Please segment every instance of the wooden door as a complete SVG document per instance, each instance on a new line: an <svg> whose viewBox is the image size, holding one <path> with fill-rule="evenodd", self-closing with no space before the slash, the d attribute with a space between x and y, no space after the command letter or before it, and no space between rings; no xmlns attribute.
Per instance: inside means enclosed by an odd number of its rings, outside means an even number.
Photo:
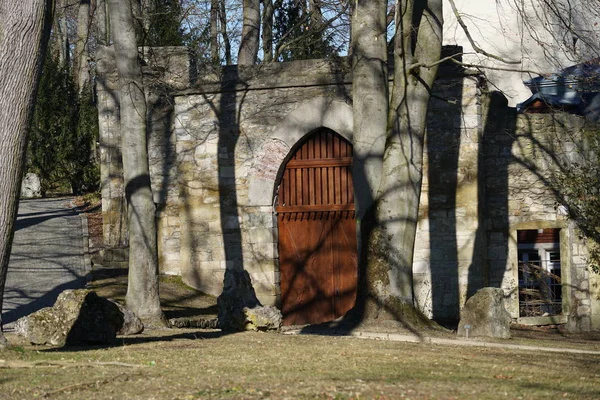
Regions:
<svg viewBox="0 0 600 400"><path fill-rule="evenodd" d="M285 325L327 322L340 317L353 307L356 299L357 275L357 252L356 229L352 176L352 145L332 130L321 129L309 137L297 150L287 164L279 187L277 205L279 236L279 252L282 310Z"/></svg>

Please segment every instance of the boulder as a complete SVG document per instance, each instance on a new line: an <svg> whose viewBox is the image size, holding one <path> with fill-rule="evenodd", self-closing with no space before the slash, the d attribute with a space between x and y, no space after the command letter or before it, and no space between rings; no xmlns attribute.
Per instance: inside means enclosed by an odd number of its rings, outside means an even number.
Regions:
<svg viewBox="0 0 600 400"><path fill-rule="evenodd" d="M142 333L144 329L144 325L140 318L132 311L120 304L111 300L108 300L115 304L119 309L123 315L124 319L122 326L117 333L117 335L124 335L124 336L137 334Z"/></svg>
<svg viewBox="0 0 600 400"><path fill-rule="evenodd" d="M38 175L30 172L25 175L22 180L21 185L21 198L37 198L41 197L41 183L40 179Z"/></svg>
<svg viewBox="0 0 600 400"><path fill-rule="evenodd" d="M15 331L29 340L33 344L60 346L69 345L92 344L103 344L112 343L115 339L118 331L122 328L124 320L123 314L115 303L101 297L91 290L82 289L80 290L66 290L60 294L53 307L45 308L18 320L15 327Z"/></svg>
<svg viewBox="0 0 600 400"><path fill-rule="evenodd" d="M276 330L280 329L282 317L280 311L274 307L266 307L261 305L257 298L254 290L252 286L251 279L247 271L241 270L226 270L224 280L224 288L222 294L217 298L218 314L218 324L220 329L227 331L262 330Z"/></svg>
<svg viewBox="0 0 600 400"><path fill-rule="evenodd" d="M505 306L504 301L505 296L502 289L487 287L480 290L467 300L464 308L461 313L461 318L457 332L458 337L466 337L468 328L468 337L490 337L507 339L510 338L510 324L512 319Z"/></svg>
<svg viewBox="0 0 600 400"><path fill-rule="evenodd" d="M279 309L275 307L263 306L256 306L258 307L251 308L245 307L243 310L245 318L245 323L244 330L262 331L279 330L282 323L282 315Z"/></svg>

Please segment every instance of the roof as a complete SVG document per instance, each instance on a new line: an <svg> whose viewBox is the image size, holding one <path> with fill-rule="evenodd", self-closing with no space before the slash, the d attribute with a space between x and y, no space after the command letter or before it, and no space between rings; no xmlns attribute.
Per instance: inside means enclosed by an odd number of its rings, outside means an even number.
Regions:
<svg viewBox="0 0 600 400"><path fill-rule="evenodd" d="M595 58L588 61L565 68L559 72L537 77L523 82L532 91L533 95L523 102L517 105L517 112L538 112L542 109L536 106L534 111L531 106L542 103L546 105L545 110L561 109L583 115L594 121L600 121L600 58Z"/></svg>

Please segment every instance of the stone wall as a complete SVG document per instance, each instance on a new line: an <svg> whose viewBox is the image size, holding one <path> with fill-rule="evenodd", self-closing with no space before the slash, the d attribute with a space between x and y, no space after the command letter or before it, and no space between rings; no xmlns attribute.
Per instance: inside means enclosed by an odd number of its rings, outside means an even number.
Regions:
<svg viewBox="0 0 600 400"><path fill-rule="evenodd" d="M582 151L578 146L582 141L581 133L586 124L583 118L568 114L540 114L518 115L511 109L489 107L488 119L484 129L483 151L485 175L485 215L488 235L487 252L490 274L490 285L503 288L510 297L509 310L514 318L519 318L518 300L517 229L561 228L560 241L564 317L530 322L568 322L572 330L588 330L592 327L591 310L598 302L590 291L590 273L586 261L587 248L581 240L574 223L566 219L566 211L558 204L556 193L561 190L555 183L555 176L563 168L569 168L570 163L582 161ZM519 320L527 323L527 319Z"/></svg>
<svg viewBox="0 0 600 400"><path fill-rule="evenodd" d="M146 91L147 102L150 118L148 144L151 178L155 201L159 209L159 226L165 226L162 216L168 212L166 203L176 204L178 192L174 186L169 186L176 174L174 148L174 135L172 130L174 102L170 92L188 87L194 78L188 50L182 47L165 47L161 48L139 48L144 57L143 69ZM118 89L119 83L116 69L114 51L112 47L99 46L97 53L97 86L100 140L103 228L104 244L111 246L121 247L127 245L128 239L122 168ZM158 243L161 248L168 247L167 239L161 236ZM178 264L178 260L167 259L162 261Z"/></svg>
<svg viewBox="0 0 600 400"><path fill-rule="evenodd" d="M434 95L430 101L424 161L424 173L413 269L415 295L417 304L428 317L440 319L454 319L459 317L459 313L467 298L480 288L484 287L486 272L483 249L486 239L480 234L483 229L480 212L480 198L478 194L481 190L479 166L482 98L480 76L467 74L463 77L452 76L439 78L434 85Z"/></svg>
<svg viewBox="0 0 600 400"><path fill-rule="evenodd" d="M277 225L273 207L279 177L284 164L301 139L320 127L328 127L352 142L351 77L346 59L328 61L316 60L269 64L244 68L235 66L224 68L219 75L202 77L197 84L155 85L148 95L152 107L150 149L152 183L158 210L160 268L162 273L181 274L185 282L208 293L220 295L226 269L248 270L260 302L270 305L278 303L279 287ZM442 71L430 103L423 186L413 269L416 303L430 318L457 319L467 298L482 286L502 287L509 298L509 310L514 318L518 318L516 230L521 229L560 228L565 308L572 329L600 328L600 318L589 316L600 309L597 279L590 275L585 264L585 247L579 240L575 228L557 208L550 177L562 161L573 161L578 154L574 145L583 122L577 117L542 115L517 116L498 96L488 96L481 76L470 71ZM109 185L104 200L108 205L105 218L112 223L107 229L109 239L119 225L114 223L120 191L117 157L118 146L111 143L117 139L114 101L109 92L99 94L103 136L107 154L114 154L103 177Z"/></svg>
<svg viewBox="0 0 600 400"><path fill-rule="evenodd" d="M181 204L179 218L181 229L181 273L185 282L206 292L217 295L221 292L225 269L244 269L250 273L258 299L264 304L276 304L279 292L279 276L277 268L277 225L273 211L274 195L281 165L300 139L323 126L330 128L351 140L352 128L351 106L347 102L350 87L344 84L347 71L334 62L306 61L290 64L275 64L246 70L236 67L225 68L223 77L216 84L209 81L176 97L175 117L176 150Z"/></svg>

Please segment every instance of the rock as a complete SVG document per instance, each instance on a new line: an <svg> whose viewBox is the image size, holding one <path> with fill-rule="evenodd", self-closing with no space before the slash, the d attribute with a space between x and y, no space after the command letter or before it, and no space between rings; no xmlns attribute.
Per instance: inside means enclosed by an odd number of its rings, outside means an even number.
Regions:
<svg viewBox="0 0 600 400"><path fill-rule="evenodd" d="M115 340L117 333L123 325L124 317L118 306L108 300L100 297L91 290L83 289L79 290L67 290L61 293L52 308L45 308L18 320L15 327L17 333L27 338L31 343L43 345L47 344L55 346L86 344L102 344L111 343Z"/></svg>
<svg viewBox="0 0 600 400"><path fill-rule="evenodd" d="M117 333L117 335L133 335L137 334L142 333L144 329L144 325L140 318L132 311L120 304L112 300L109 300L119 308L124 317L123 325L122 326Z"/></svg>
<svg viewBox="0 0 600 400"><path fill-rule="evenodd" d="M245 330L262 331L279 330L282 322L282 315L279 309L275 307L261 306L251 308L245 307L243 311L245 316Z"/></svg>
<svg viewBox="0 0 600 400"><path fill-rule="evenodd" d="M225 275L223 292L217 299L219 327L223 330L228 331L261 330L276 330L280 328L281 324L281 313L274 307L265 307L261 305L257 298L254 290L252 286L251 279L247 271L226 270Z"/></svg>
<svg viewBox="0 0 600 400"><path fill-rule="evenodd" d="M507 339L510 338L510 329L511 317L504 305L504 293L502 289L488 287L480 290L468 299L461 314L461 318L457 332L458 337L467 337L465 326L468 326L468 337L490 337Z"/></svg>
<svg viewBox="0 0 600 400"><path fill-rule="evenodd" d="M170 326L174 328L188 328L211 329L217 329L219 325L218 324L218 318L194 317L180 317L178 318L173 318L168 321Z"/></svg>
<svg viewBox="0 0 600 400"><path fill-rule="evenodd" d="M106 268L128 268L129 253L129 249L120 247L114 247L112 248L107 248L103 249L96 253L91 257L91 261L92 265L96 266L100 266Z"/></svg>
<svg viewBox="0 0 600 400"><path fill-rule="evenodd" d="M21 187L21 198L37 198L41 197L41 183L40 179L38 175L30 172L25 175L22 180Z"/></svg>

